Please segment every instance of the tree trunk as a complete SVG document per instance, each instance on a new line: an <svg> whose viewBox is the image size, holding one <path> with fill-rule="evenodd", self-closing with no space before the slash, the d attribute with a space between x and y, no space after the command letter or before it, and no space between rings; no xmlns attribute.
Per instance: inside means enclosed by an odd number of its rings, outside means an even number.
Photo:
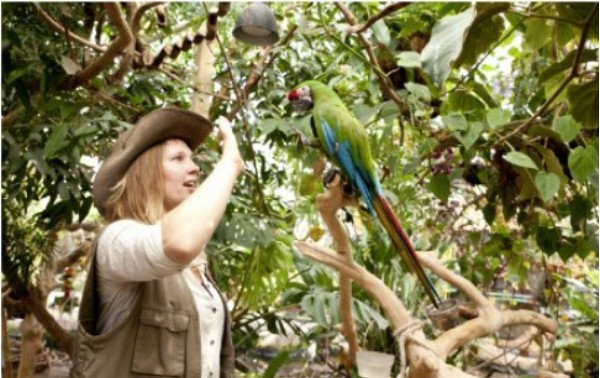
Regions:
<svg viewBox="0 0 600 378"><path fill-rule="evenodd" d="M42 340L43 328L32 313L28 313L25 318L21 323L19 327L22 335L18 373L18 378L33 378L35 373L35 360L38 354L42 351L43 345Z"/></svg>

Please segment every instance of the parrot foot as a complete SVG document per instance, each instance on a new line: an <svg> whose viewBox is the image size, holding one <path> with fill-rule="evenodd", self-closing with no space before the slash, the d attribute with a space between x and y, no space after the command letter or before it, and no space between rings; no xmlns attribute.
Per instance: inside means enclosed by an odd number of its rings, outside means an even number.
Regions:
<svg viewBox="0 0 600 378"><path fill-rule="evenodd" d="M346 182L345 178L342 174L340 170L336 168L334 168L327 171L323 176L323 185L327 188L333 183L338 175L342 181L342 185L343 185L342 189L345 196L353 196L354 192L352 185ZM341 209L345 215L344 222L354 224L353 216L347 209L342 207Z"/></svg>
<svg viewBox="0 0 600 378"><path fill-rule="evenodd" d="M333 183L338 174L342 180L342 187L344 195L348 197L358 197L357 193L353 186L349 183L339 169L333 168L325 172L322 180L324 187L328 188L332 182Z"/></svg>
<svg viewBox="0 0 600 378"><path fill-rule="evenodd" d="M310 138L306 136L306 135L299 131L296 131L296 143L298 147L302 146L306 146L316 148L320 148L321 144L319 140L315 138Z"/></svg>

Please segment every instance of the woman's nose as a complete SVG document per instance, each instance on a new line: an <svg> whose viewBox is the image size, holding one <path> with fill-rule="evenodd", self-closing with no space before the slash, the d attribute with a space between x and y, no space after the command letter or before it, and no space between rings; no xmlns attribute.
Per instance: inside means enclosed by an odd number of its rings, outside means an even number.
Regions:
<svg viewBox="0 0 600 378"><path fill-rule="evenodd" d="M190 173L199 174L200 169L199 168L197 164L191 160L190 159L190 164L189 171Z"/></svg>

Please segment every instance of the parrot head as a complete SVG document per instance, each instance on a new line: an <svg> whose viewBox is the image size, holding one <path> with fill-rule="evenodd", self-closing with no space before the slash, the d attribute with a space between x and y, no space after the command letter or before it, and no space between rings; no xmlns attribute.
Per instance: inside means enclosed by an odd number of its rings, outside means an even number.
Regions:
<svg viewBox="0 0 600 378"><path fill-rule="evenodd" d="M311 109L313 105L313 101L310 87L301 85L292 90L288 94L288 99L296 111L303 111Z"/></svg>

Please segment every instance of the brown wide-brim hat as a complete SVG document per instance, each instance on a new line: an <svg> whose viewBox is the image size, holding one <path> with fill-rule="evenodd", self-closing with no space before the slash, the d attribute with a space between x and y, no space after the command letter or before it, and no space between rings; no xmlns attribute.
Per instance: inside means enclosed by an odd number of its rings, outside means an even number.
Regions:
<svg viewBox="0 0 600 378"><path fill-rule="evenodd" d="M112 188L120 181L136 158L149 148L165 140L172 138L178 138L184 140L192 150L196 149L213 129L211 122L195 112L177 108L165 108L153 111L142 118L131 128L121 135L113 146L110 154L100 168L95 178L93 188L93 200L100 213L104 215L106 210L105 203L110 196Z"/></svg>

